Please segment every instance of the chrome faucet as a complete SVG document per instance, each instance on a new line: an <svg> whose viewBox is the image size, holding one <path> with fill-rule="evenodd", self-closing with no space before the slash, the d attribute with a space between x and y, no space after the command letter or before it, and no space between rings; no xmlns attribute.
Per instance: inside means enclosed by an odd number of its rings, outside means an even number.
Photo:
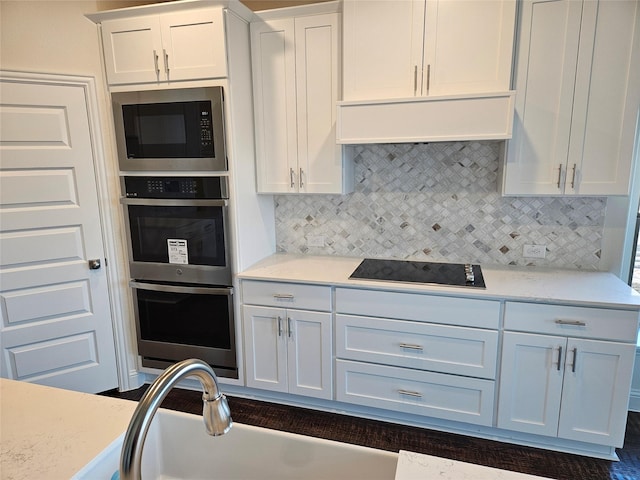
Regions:
<svg viewBox="0 0 640 480"><path fill-rule="evenodd" d="M120 480L141 480L142 451L149 427L156 411L173 386L186 377L193 376L198 378L203 389L203 417L208 435L217 436L227 433L232 426L230 411L226 398L219 390L215 374L209 365L198 359L189 359L175 364L165 370L151 385L140 401L133 415L124 438L120 461Z"/></svg>

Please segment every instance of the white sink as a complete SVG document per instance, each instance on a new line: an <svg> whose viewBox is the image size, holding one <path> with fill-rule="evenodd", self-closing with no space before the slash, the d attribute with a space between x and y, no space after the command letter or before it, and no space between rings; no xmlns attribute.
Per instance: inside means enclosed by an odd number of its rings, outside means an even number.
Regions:
<svg viewBox="0 0 640 480"><path fill-rule="evenodd" d="M213 438L207 434L201 417L183 413L160 409L155 415L145 443L142 462L142 475L145 480L156 479L222 479L226 480L277 479L334 480L359 478L392 480L395 476L398 454L374 449L240 424L234 424L232 429L225 435ZM120 452L124 436L123 434L74 476L73 480L110 480L118 468Z"/></svg>

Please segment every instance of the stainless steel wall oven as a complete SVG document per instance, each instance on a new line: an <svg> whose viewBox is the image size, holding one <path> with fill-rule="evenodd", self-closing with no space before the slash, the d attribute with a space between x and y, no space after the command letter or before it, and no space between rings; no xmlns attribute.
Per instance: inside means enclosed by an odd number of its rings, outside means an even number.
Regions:
<svg viewBox="0 0 640 480"><path fill-rule="evenodd" d="M125 210L131 280L130 284L134 293L138 350L144 366L163 368L174 362L193 357L199 358L211 364L220 376L237 378L232 277L227 227L228 181L226 176L188 177L123 176L122 181L123 195L122 202Z"/></svg>

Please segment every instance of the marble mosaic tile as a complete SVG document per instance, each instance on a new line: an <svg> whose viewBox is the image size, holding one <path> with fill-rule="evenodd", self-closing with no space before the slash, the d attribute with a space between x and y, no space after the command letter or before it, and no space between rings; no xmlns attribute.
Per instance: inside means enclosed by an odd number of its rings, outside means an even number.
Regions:
<svg viewBox="0 0 640 480"><path fill-rule="evenodd" d="M497 188L500 141L417 144L363 145L355 147L356 190L350 195L281 195L276 197L276 239L278 252L477 263L486 264L534 265L593 270L598 269L606 203L605 197L500 197ZM546 259L523 258L522 252L525 244L547 245ZM307 243L310 236L325 236L325 247L310 247Z"/></svg>

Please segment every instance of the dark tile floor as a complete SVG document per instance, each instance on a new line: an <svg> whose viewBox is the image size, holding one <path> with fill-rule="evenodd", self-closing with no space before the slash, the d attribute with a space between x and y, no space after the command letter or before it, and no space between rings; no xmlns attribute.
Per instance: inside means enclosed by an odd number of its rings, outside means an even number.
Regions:
<svg viewBox="0 0 640 480"><path fill-rule="evenodd" d="M234 422L253 425L397 452L402 449L477 464L557 479L574 480L640 480L640 413L629 412L625 443L624 448L618 450L619 462L614 462L479 439L348 416L234 397L229 397L229 403ZM202 410L201 392L173 388L161 407L200 415ZM136 390L125 392L109 391L102 394L138 401L147 387L142 387Z"/></svg>

